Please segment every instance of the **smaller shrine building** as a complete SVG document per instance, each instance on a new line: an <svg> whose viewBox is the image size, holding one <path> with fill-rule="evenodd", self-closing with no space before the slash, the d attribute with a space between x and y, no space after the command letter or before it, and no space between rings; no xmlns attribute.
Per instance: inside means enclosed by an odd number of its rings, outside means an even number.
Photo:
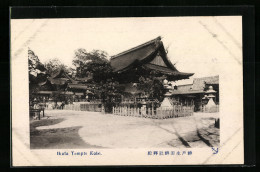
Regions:
<svg viewBox="0 0 260 172"><path fill-rule="evenodd" d="M219 77L218 75L216 76L205 77L199 78L194 78L193 83L191 84L181 85L175 86L170 90L171 96L172 101L178 102L184 105L194 105L194 111L204 111L207 106L216 106L213 108L218 108L219 102Z"/></svg>

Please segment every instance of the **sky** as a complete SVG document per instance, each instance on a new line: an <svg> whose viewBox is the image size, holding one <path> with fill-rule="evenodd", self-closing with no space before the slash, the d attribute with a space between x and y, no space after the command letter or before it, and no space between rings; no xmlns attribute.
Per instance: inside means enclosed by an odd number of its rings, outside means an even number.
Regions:
<svg viewBox="0 0 260 172"><path fill-rule="evenodd" d="M69 19L21 19L11 20L11 35L12 55L15 55L20 49L31 48L43 64L53 58L57 58L63 63L68 66L72 66L72 62L75 50L79 48L83 48L89 51L96 49L102 50L107 52L109 56L115 55L121 52L160 36L164 45L168 50L168 57L180 72L196 73L189 79L178 81L175 84L191 84L194 78L219 75L219 69L222 63L242 64L242 16L222 16L216 17L210 16L208 17L157 17L135 18L91 18Z"/></svg>

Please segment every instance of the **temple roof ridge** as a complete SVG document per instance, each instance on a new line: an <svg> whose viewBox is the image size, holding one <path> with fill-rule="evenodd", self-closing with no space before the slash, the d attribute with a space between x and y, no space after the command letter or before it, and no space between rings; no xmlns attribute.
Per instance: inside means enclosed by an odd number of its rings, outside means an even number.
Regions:
<svg viewBox="0 0 260 172"><path fill-rule="evenodd" d="M110 57L112 58L110 59L113 59L120 56L131 52L139 49L143 47L151 44L157 42L155 41L160 41L162 39L161 36L159 36L156 38L151 40L139 45L124 51L120 53Z"/></svg>

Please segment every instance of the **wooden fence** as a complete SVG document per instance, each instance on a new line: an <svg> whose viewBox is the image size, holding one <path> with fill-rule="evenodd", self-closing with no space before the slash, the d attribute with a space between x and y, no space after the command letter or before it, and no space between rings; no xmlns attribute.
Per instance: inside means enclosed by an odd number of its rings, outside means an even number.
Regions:
<svg viewBox="0 0 260 172"><path fill-rule="evenodd" d="M172 118L189 116L193 115L194 109L194 107L192 106L186 106L176 105L172 107L174 108L159 108L152 110L154 109L144 107L140 108L119 107L113 107L113 113L114 115L125 116L129 116L146 118L161 119Z"/></svg>
<svg viewBox="0 0 260 172"><path fill-rule="evenodd" d="M68 110L81 111L87 111L98 112L102 112L102 109L104 112L104 109L102 105L103 104L97 103L92 103L88 104L84 103L85 104L81 103L83 104L78 103L80 104L69 104L64 106L64 110Z"/></svg>

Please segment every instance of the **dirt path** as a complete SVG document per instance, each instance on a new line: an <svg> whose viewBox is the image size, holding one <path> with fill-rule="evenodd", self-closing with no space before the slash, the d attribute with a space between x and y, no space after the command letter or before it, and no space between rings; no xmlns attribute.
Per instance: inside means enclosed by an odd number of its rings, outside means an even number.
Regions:
<svg viewBox="0 0 260 172"><path fill-rule="evenodd" d="M51 111L45 111L49 119L43 119L48 121L55 120L57 121L52 123L48 122L39 122L45 124L43 125L30 124L35 131L31 132L31 144L33 148L86 148L91 147L114 148L140 148L161 147L165 148L170 147L208 147L219 145L219 129L214 128L214 120L219 114L196 114L193 116L160 120L154 119L148 119L132 117L117 116L110 114L106 114L104 115L97 112L89 112L73 111L57 110Z"/></svg>

